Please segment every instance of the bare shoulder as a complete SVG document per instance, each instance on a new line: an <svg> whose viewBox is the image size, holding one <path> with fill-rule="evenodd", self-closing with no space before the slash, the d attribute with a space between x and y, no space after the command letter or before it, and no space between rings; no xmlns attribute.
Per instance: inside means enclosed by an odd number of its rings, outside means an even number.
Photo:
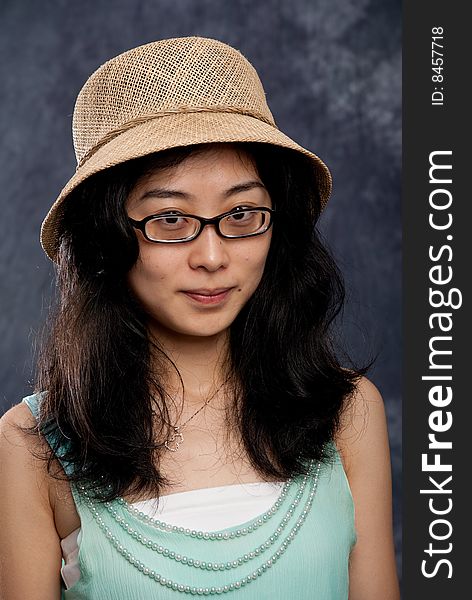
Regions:
<svg viewBox="0 0 472 600"><path fill-rule="evenodd" d="M28 443L29 436L18 428L30 427L34 426L36 422L29 408L23 401L8 410L0 419L0 443L5 447L9 445L14 445L15 447L22 446ZM32 443L36 442L32 438Z"/></svg>
<svg viewBox="0 0 472 600"><path fill-rule="evenodd" d="M389 450L385 446L387 439L387 427L384 403L381 393L374 383L364 376L359 379L353 395L348 399L341 419L339 431L336 440L348 477L354 471L359 460L369 460L375 458L374 450L378 451L383 448L382 454Z"/></svg>
<svg viewBox="0 0 472 600"><path fill-rule="evenodd" d="M34 492L36 501L41 503L45 509L53 512L55 517L59 532L68 531L70 518L63 523L65 517L64 510L76 514L70 486L64 475L63 469L57 458L52 457L52 472L56 475L60 475L59 479L51 475L45 458L49 458L51 450L43 435L27 433L21 429L31 428L35 425L36 421L28 406L22 402L9 409L0 419L0 480L8 484L12 494L15 486L22 486Z"/></svg>
<svg viewBox="0 0 472 600"><path fill-rule="evenodd" d="M3 428L9 425L19 424L24 425L34 425L35 420L29 408L24 402L20 402L8 410L4 414L0 419L0 426Z"/></svg>
<svg viewBox="0 0 472 600"><path fill-rule="evenodd" d="M25 433L19 428L31 427L35 425L35 420L30 410L26 404L21 402L8 410L0 419L0 448L10 456L12 451L15 455L24 450L26 446L36 446L40 441Z"/></svg>
<svg viewBox="0 0 472 600"><path fill-rule="evenodd" d="M396 573L392 525L392 499L390 455L385 411L383 399L377 387L367 377L361 377L342 415L341 425L336 442L341 455L354 501L357 540L350 558L350 585L349 596L350 600L399 600L398 580Z"/></svg>
<svg viewBox="0 0 472 600"><path fill-rule="evenodd" d="M15 600L22 598L53 599L60 597L60 575L61 555L60 540L55 526L54 513L50 500L50 481L47 473L46 462L36 456L44 452L46 442L41 437L21 431L21 427L30 427L36 423L28 407L21 403L8 410L0 420L0 597ZM25 560L25 556L41 557L41 560Z"/></svg>
<svg viewBox="0 0 472 600"><path fill-rule="evenodd" d="M8 478L9 486L13 483L9 476L14 477L15 483L35 481L35 489L38 493L37 499L42 501L45 506L49 505L49 483L44 461L36 457L46 450L46 443L43 438L25 432L21 429L35 426L35 420L26 403L19 403L7 411L0 419L0 460L1 468L0 475L2 479Z"/></svg>

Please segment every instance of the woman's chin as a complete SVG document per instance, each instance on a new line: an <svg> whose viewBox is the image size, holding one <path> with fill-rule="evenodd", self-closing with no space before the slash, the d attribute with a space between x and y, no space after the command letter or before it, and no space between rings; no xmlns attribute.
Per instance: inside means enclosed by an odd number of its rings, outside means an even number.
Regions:
<svg viewBox="0 0 472 600"><path fill-rule="evenodd" d="M188 341L192 339L198 340L202 340L206 338L217 338L228 333L229 325L217 325L211 324L198 326L194 323L184 327L181 325L177 327L164 326L160 323L154 323L156 322L150 324L151 331L157 339L180 341Z"/></svg>

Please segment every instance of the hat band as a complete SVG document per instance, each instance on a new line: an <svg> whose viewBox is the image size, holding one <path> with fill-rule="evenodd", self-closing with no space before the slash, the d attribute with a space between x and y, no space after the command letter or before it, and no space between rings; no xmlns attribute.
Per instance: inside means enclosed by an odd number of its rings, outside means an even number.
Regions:
<svg viewBox="0 0 472 600"><path fill-rule="evenodd" d="M230 113L250 116L264 122L269 125L277 129L275 122L258 112L250 110L245 110L239 107L233 107L225 105L220 106L214 105L212 106L182 106L136 117L124 123L117 128L112 130L107 133L94 145L87 151L77 164L76 171L83 166L85 162L91 158L98 150L116 137L134 127L146 122L157 118L179 114L208 112L219 113Z"/></svg>

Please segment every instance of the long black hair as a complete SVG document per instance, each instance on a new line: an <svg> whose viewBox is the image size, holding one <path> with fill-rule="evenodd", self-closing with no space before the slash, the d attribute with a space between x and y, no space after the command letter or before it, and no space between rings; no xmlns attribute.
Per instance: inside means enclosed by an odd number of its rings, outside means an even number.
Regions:
<svg viewBox="0 0 472 600"><path fill-rule="evenodd" d="M61 458L73 467L68 480L88 487L99 499L108 500L127 494L158 493L168 481L159 468L159 457L169 433L169 400L162 378L171 361L148 332L146 314L127 286L127 274L140 255L136 232L128 221L124 202L140 177L152 170L176 165L207 146L197 145L167 151L129 161L92 176L71 193L63 207L57 270L59 296L46 326L38 363L35 391L43 393L39 421L35 431L44 434L56 432L57 446L47 453L49 474L60 479L64 475L53 468L55 453L61 444ZM269 193L276 211L270 248L259 286L230 326L227 366L232 384L228 416L252 465L262 476L283 480L306 472L308 459L329 460L328 442L334 439L342 411L368 367L342 368L332 332L332 323L344 305L345 291L341 273L322 241L316 226L320 213L320 200L310 160L293 151L266 144L242 143L232 145L248 153Z"/></svg>

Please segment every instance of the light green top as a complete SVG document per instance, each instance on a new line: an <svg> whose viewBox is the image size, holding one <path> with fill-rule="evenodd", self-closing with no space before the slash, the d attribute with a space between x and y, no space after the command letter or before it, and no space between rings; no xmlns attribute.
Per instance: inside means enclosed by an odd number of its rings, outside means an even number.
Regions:
<svg viewBox="0 0 472 600"><path fill-rule="evenodd" d="M258 526L258 516L243 524L216 532L210 540L175 527L167 531L130 511L126 505L115 499L109 506L90 502L81 490L72 485L72 492L81 521L81 531L79 535L79 555L80 579L68 590L63 591L63 600L184 600L194 595L220 595L241 600L348 600L348 564L350 552L356 540L354 525L354 506L348 482L338 453L333 443L334 457L331 464L313 465L312 473L306 478L298 477L292 480L275 511L266 515ZM37 418L40 393L23 399ZM190 564L186 558L212 564L203 569ZM65 470L69 471L68 465L63 463Z"/></svg>

